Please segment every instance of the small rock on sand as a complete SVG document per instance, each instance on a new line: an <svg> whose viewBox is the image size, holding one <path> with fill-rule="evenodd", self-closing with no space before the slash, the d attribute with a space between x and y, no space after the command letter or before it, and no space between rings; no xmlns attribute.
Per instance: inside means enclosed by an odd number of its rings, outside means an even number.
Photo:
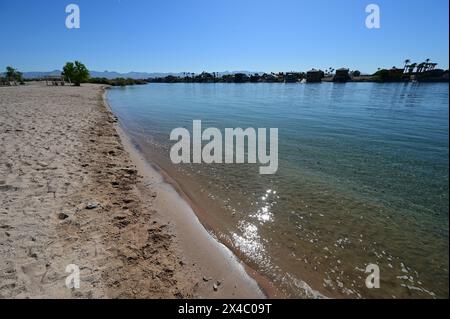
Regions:
<svg viewBox="0 0 450 319"><path fill-rule="evenodd" d="M86 209L93 210L91 209L95 209L101 206L100 204L96 202L91 202L93 203L89 203L86 205Z"/></svg>
<svg viewBox="0 0 450 319"><path fill-rule="evenodd" d="M59 213L58 215L58 219L63 220L67 219L69 216L67 214L63 213Z"/></svg>

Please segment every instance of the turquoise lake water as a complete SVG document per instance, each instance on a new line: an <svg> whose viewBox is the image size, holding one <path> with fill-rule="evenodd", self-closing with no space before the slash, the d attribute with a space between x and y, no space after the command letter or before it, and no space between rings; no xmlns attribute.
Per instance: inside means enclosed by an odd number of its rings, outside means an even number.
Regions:
<svg viewBox="0 0 450 319"><path fill-rule="evenodd" d="M358 298L381 297L385 298L448 297L448 236L449 84L432 84L322 83L305 85L299 84L153 84L108 90L108 99L112 109L127 132L139 146L148 159L168 171L207 212L218 228L216 236L231 246L244 261L272 280L290 297L309 297L317 291L326 296ZM256 164L172 165L168 158L172 143L168 137L172 129L182 126L192 131L192 120L202 120L203 128L279 128L279 169L275 175L260 175ZM381 288L369 290L365 284L367 264L377 264L380 269Z"/></svg>

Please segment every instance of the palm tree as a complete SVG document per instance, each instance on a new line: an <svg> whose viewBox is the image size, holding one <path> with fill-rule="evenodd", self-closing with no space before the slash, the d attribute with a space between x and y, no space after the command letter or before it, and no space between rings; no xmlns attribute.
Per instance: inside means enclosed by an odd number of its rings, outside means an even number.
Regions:
<svg viewBox="0 0 450 319"><path fill-rule="evenodd" d="M412 73L413 73L414 70L417 65L417 63L414 63L408 66L409 70L410 75Z"/></svg>
<svg viewBox="0 0 450 319"><path fill-rule="evenodd" d="M404 69L404 73L405 73L408 67L408 65L411 61L408 59L407 58L404 62L405 64Z"/></svg>
<svg viewBox="0 0 450 319"><path fill-rule="evenodd" d="M423 71L423 70L425 66L425 63L423 62L417 65L417 71L415 72L420 73Z"/></svg>
<svg viewBox="0 0 450 319"><path fill-rule="evenodd" d="M430 66L430 59L428 58L424 61L426 62L425 66L425 70L423 71L428 71L428 70Z"/></svg>

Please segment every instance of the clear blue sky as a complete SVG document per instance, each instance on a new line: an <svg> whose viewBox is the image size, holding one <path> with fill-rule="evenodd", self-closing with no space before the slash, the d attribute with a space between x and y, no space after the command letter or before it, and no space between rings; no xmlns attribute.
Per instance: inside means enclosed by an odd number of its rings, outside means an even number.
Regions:
<svg viewBox="0 0 450 319"><path fill-rule="evenodd" d="M77 59L85 63L91 70L164 72L245 70L256 71L284 71L347 66L365 72L375 71L379 67L401 66L406 58L419 62L429 58L444 68L448 68L449 50L449 33L448 0L230 0L166 0L162 1L144 0L0 0L0 69L10 64L23 71L44 71L62 68L65 61ZM65 28L65 7L70 3L79 4L81 11L81 29L71 30ZM366 15L365 6L371 3L377 3L381 9L381 29L366 29L365 24Z"/></svg>

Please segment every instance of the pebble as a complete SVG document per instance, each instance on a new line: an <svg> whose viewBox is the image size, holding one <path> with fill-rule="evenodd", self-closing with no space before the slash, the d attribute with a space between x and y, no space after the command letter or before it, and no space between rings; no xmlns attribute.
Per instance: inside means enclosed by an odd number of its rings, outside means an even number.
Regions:
<svg viewBox="0 0 450 319"><path fill-rule="evenodd" d="M64 220L68 218L69 216L67 214L63 213L59 213L58 216L58 217L60 220Z"/></svg>
<svg viewBox="0 0 450 319"><path fill-rule="evenodd" d="M90 209L88 210L94 209L100 207L100 204L95 202L91 203L89 203L87 204L86 209Z"/></svg>

